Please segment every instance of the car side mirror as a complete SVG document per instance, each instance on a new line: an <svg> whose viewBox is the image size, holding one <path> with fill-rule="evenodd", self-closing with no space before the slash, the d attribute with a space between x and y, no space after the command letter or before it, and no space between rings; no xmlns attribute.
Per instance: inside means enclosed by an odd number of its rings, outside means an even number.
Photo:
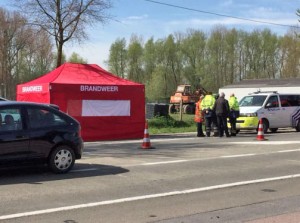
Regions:
<svg viewBox="0 0 300 223"><path fill-rule="evenodd" d="M265 108L269 108L273 107L272 104L273 103L267 103L265 107Z"/></svg>

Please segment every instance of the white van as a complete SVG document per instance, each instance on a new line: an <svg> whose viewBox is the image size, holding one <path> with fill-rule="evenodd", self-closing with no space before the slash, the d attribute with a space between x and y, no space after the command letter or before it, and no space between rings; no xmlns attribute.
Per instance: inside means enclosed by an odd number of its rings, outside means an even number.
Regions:
<svg viewBox="0 0 300 223"><path fill-rule="evenodd" d="M287 94L279 93L275 92L255 92L246 96L241 99L239 103L240 107L240 116L237 120L237 125L236 123L237 130L248 129L255 129L257 130L260 118L262 119L263 125L263 130L266 134L269 128L271 132L276 132L280 128L292 127L296 129L296 131L300 132L300 94Z"/></svg>

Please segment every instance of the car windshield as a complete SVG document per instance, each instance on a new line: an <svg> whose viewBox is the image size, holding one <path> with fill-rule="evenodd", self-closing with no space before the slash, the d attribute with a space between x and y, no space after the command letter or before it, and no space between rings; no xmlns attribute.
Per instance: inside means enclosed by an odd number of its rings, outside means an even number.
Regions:
<svg viewBox="0 0 300 223"><path fill-rule="evenodd" d="M265 95L253 95L249 96L246 96L240 100L239 104L241 107L254 106L262 106L267 96Z"/></svg>

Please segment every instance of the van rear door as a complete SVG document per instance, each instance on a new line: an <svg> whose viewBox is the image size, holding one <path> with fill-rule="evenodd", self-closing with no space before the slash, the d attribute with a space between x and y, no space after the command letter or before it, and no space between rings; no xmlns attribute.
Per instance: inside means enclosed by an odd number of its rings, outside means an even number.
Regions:
<svg viewBox="0 0 300 223"><path fill-rule="evenodd" d="M292 127L293 125L293 116L300 108L300 95L280 95L280 101L282 109L282 114L281 118L284 123L284 126L282 127ZM294 121L295 123L295 120Z"/></svg>

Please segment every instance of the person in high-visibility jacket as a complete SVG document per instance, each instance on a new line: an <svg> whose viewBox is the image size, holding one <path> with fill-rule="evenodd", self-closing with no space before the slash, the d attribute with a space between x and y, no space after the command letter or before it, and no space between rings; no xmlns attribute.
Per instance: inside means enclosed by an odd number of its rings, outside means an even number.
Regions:
<svg viewBox="0 0 300 223"><path fill-rule="evenodd" d="M210 137L212 123L215 116L213 109L215 102L216 101L214 95L213 97L212 92L208 92L205 96L201 102L200 106L204 114L205 120L205 126L206 136L209 137Z"/></svg>
<svg viewBox="0 0 300 223"><path fill-rule="evenodd" d="M239 116L239 104L237 99L234 94L233 92L230 96L229 101L230 112L229 116L229 120L231 127L230 132L231 130L231 136L236 136L237 131L236 130L236 121Z"/></svg>
<svg viewBox="0 0 300 223"><path fill-rule="evenodd" d="M203 137L206 135L204 135L202 127L203 119L202 111L201 106L201 102L204 97L205 96L201 95L198 102L196 103L195 110L195 114L194 121L196 122L197 128L197 137Z"/></svg>

